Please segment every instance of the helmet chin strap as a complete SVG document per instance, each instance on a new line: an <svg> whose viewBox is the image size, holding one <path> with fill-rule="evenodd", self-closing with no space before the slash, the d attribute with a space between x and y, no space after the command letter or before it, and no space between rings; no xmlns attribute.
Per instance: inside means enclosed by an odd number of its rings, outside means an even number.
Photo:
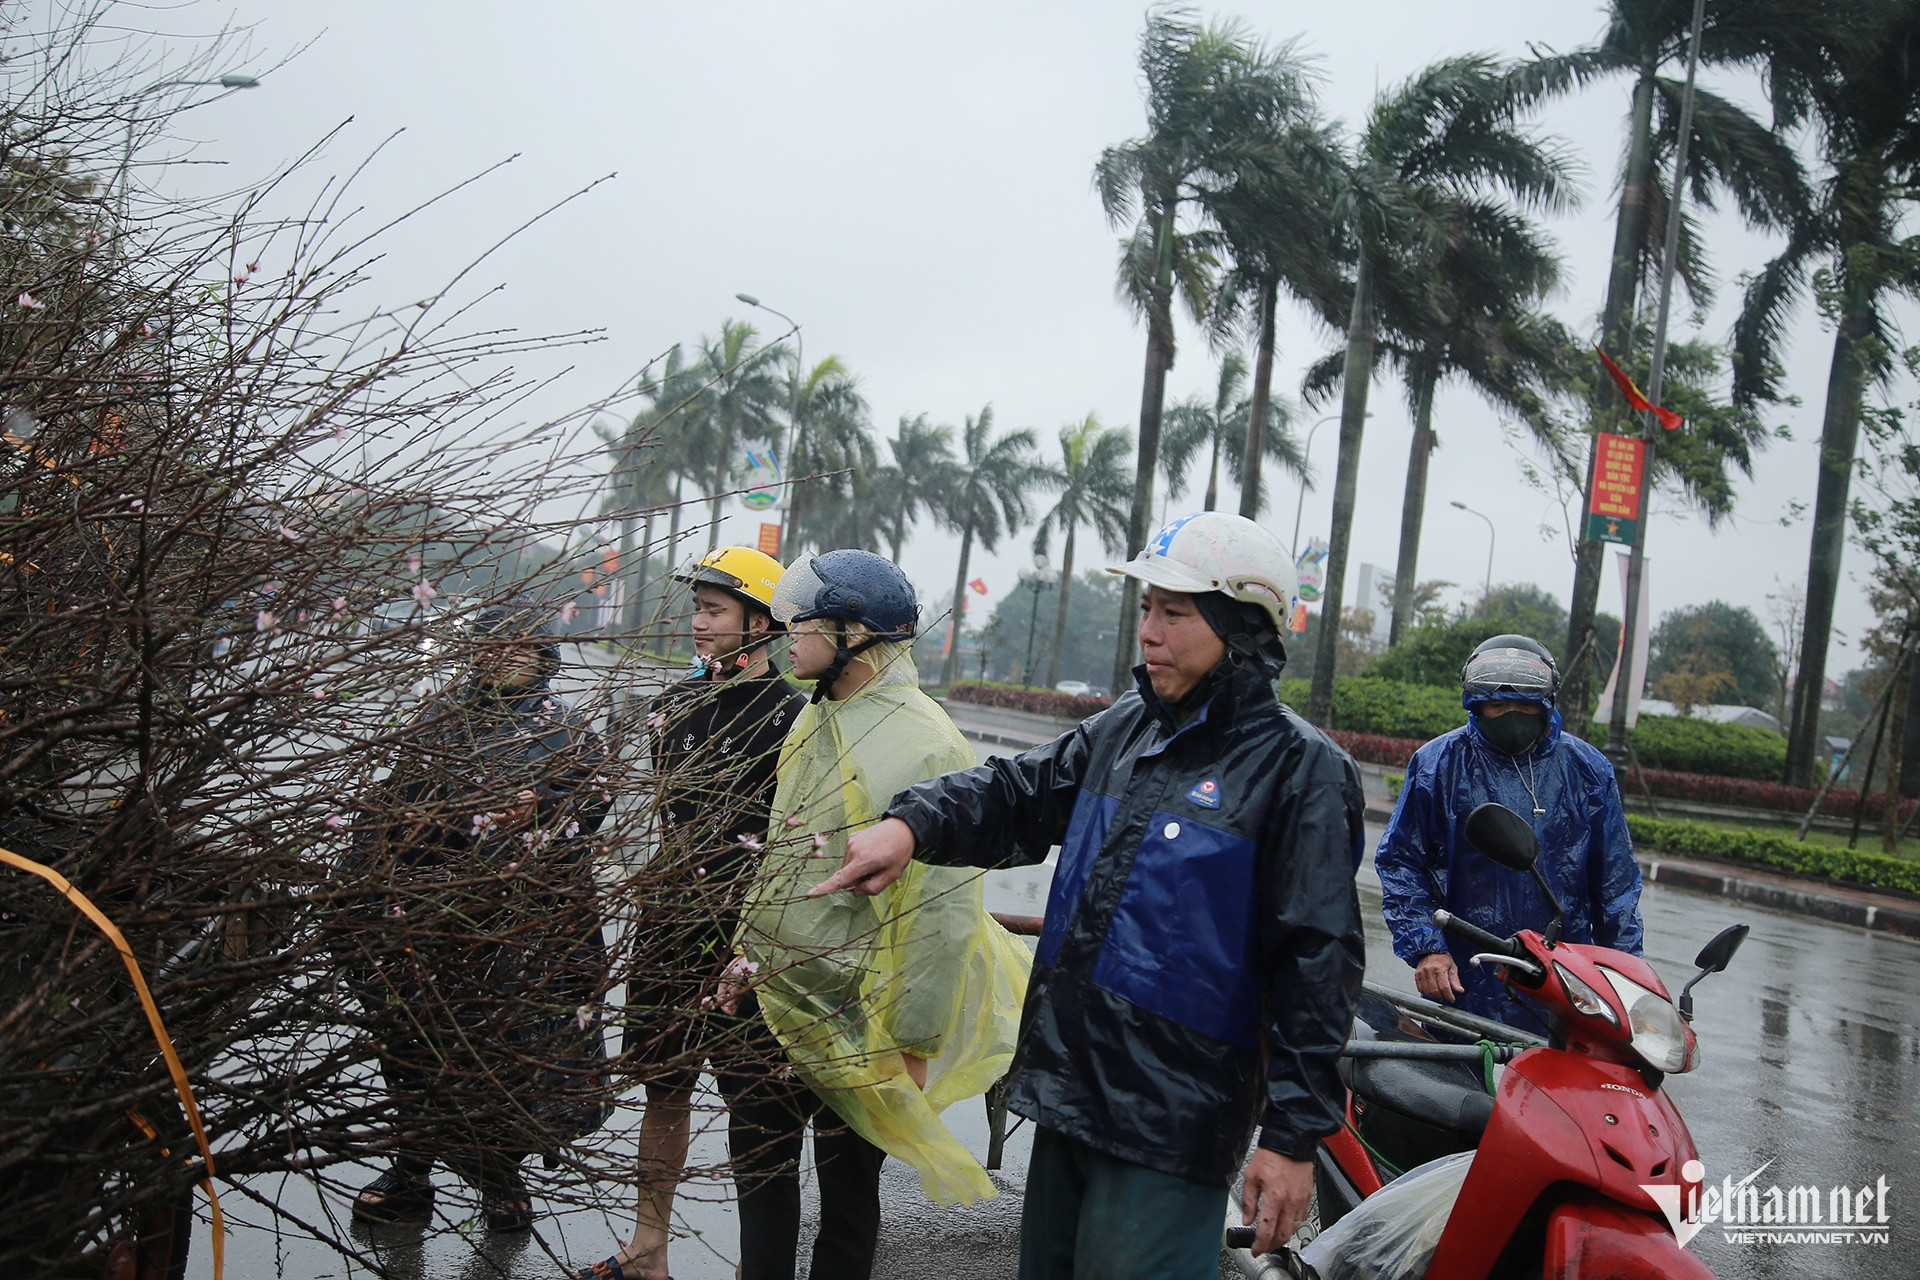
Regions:
<svg viewBox="0 0 1920 1280"><path fill-rule="evenodd" d="M739 648L730 659L702 660L703 668L710 673L719 669L722 679L730 679L755 663L758 659L757 650L773 642L781 633L770 629L750 639Z"/></svg>
<svg viewBox="0 0 1920 1280"><path fill-rule="evenodd" d="M873 635L856 645L848 647L845 624L840 624L835 630L836 644L835 657L816 682L816 688L810 699L812 704L817 704L828 696L852 659L890 638L883 635Z"/></svg>

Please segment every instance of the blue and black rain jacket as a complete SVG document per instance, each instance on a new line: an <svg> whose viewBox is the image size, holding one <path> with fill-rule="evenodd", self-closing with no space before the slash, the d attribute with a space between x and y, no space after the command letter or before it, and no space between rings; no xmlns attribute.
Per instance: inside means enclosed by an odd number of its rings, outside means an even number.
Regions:
<svg viewBox="0 0 1920 1280"><path fill-rule="evenodd" d="M1134 672L1139 690L1050 744L914 786L895 797L888 812L914 829L920 858L943 865L1001 866L1039 863L1056 843L1060 852L1024 1011L1008 1101L1009 1109L1111 1156L1198 1182L1226 1185L1238 1169L1256 1123L1262 1146L1301 1160L1342 1122L1344 1093L1335 1069L1364 971L1364 949L1353 877L1365 846L1359 773L1343 750L1276 700L1269 663L1217 667L1183 724L1153 696L1142 667Z"/></svg>
<svg viewBox="0 0 1920 1280"><path fill-rule="evenodd" d="M1539 867L1565 910L1564 941L1605 946L1639 955L1642 949L1641 882L1612 765L1596 747L1562 732L1558 710L1551 710L1548 728L1528 753L1511 756L1486 743L1475 720L1422 746L1412 757L1395 809L1376 853L1385 920L1397 955L1411 965L1427 954L1451 953L1466 991L1456 999L1461 1009L1544 1035L1548 1029L1539 1007L1511 995L1496 970L1471 966L1472 946L1449 939L1431 921L1439 907L1502 937L1523 929L1545 930L1552 908L1531 876L1502 867L1470 847L1464 833L1468 815L1481 803L1497 801L1528 819L1540 842Z"/></svg>

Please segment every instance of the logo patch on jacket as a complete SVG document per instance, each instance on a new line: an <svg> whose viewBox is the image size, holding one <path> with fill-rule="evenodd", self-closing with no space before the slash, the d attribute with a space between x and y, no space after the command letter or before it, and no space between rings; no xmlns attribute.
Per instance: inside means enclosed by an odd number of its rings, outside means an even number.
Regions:
<svg viewBox="0 0 1920 1280"><path fill-rule="evenodd" d="M1215 779L1209 778L1200 782L1188 792L1186 798L1192 803L1211 809L1217 809L1221 804L1219 785Z"/></svg>

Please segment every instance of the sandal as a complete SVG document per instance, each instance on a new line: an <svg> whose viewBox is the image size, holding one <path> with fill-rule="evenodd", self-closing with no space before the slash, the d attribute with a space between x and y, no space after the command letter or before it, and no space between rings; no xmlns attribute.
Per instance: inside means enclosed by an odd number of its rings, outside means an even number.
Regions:
<svg viewBox="0 0 1920 1280"><path fill-rule="evenodd" d="M640 1274L627 1272L624 1265L617 1254L575 1273L573 1280L645 1280Z"/></svg>
<svg viewBox="0 0 1920 1280"><path fill-rule="evenodd" d="M403 1171L396 1165L385 1171L358 1193L352 1205L352 1218L362 1222L383 1225L426 1225L431 1221L435 1192L428 1174Z"/></svg>

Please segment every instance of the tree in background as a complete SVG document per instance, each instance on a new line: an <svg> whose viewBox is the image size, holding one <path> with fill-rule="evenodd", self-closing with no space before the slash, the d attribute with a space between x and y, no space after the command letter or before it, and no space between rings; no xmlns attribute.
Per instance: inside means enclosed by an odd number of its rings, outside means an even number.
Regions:
<svg viewBox="0 0 1920 1280"><path fill-rule="evenodd" d="M1215 395L1211 401L1197 394L1168 408L1163 439L1164 462L1171 497L1179 497L1185 477L1203 447L1208 453L1208 479L1203 504L1205 510L1218 510L1220 464L1224 454L1231 479L1242 488L1244 512L1247 487L1253 485L1256 517L1265 506L1259 480L1246 471L1246 446L1252 418L1253 402L1241 394L1247 379L1246 360L1238 351L1229 351L1222 359ZM1299 439L1291 432L1292 408L1283 401L1271 406L1268 428L1262 433L1261 467L1271 461L1297 477L1305 477L1307 467Z"/></svg>
<svg viewBox="0 0 1920 1280"><path fill-rule="evenodd" d="M1731 700L1746 706L1765 707L1774 696L1776 649L1761 623L1751 610L1716 600L1669 611L1651 633L1648 675L1657 695L1670 701L1695 705Z"/></svg>
<svg viewBox="0 0 1920 1280"><path fill-rule="evenodd" d="M1095 183L1109 222L1130 229L1122 260L1122 294L1144 311L1148 329L1127 547L1130 554L1145 546L1154 520L1153 483L1158 466L1166 374L1174 360L1173 300L1176 284L1185 280L1189 303L1206 301L1195 293L1205 266L1181 248L1198 249L1201 242L1182 239L1181 207L1230 182L1262 148L1280 136L1309 90L1304 65L1290 48L1269 52L1233 21L1199 25L1185 7L1157 7L1150 11L1140 45L1140 65L1146 82L1147 134L1105 150L1095 168ZM1118 687L1133 664L1138 587L1130 578L1124 585L1111 682Z"/></svg>
<svg viewBox="0 0 1920 1280"><path fill-rule="evenodd" d="M1819 755L1820 705L1848 518L1849 494L1867 391L1886 384L1896 367L1893 301L1920 296L1920 246L1909 234L1908 220L1920 155L1920 5L1908 0L1875 0L1862 8L1874 18L1874 38L1865 47L1837 47L1811 95L1827 174L1813 210L1798 221L1783 252L1749 283L1735 334L1735 395L1746 400L1777 394L1787 314L1809 282L1822 314L1834 323L1835 334L1825 401L1806 585L1807 596L1785 780L1791 785L1810 785Z"/></svg>
<svg viewBox="0 0 1920 1280"><path fill-rule="evenodd" d="M968 416L959 434L958 474L940 513L943 522L961 537L954 584L949 632L951 638L942 683L950 684L960 678L960 631L970 558L976 538L984 549L994 551L1001 536L1023 526L1028 520L1028 502L1033 489L1047 480L1047 473L1035 457L1036 437L1032 429L1018 429L996 438L993 433L993 412L990 404L976 416Z"/></svg>
<svg viewBox="0 0 1920 1280"><path fill-rule="evenodd" d="M1540 72L1530 65L1504 66L1484 57L1468 56L1439 61L1376 101L1356 148L1345 207L1356 256L1346 320L1347 341L1342 364L1341 428L1322 613L1341 617L1345 569L1357 494L1359 460L1378 331L1377 291L1388 262L1417 256L1414 246L1444 237L1439 212L1457 200L1504 198L1522 213L1559 209L1571 200L1571 162L1553 145L1538 139L1521 119L1541 95ZM1316 651L1308 708L1308 718L1323 724L1331 715L1337 654L1335 632L1325 632Z"/></svg>
<svg viewBox="0 0 1920 1280"><path fill-rule="evenodd" d="M741 448L751 441L774 441L778 430L778 411L788 403L788 388L777 372L785 348L760 346L755 328L746 322L727 320L718 339L703 339L696 365L705 383L689 409L688 429L699 439L699 451L709 465L709 551L718 545L722 500L742 462Z"/></svg>
<svg viewBox="0 0 1920 1280"><path fill-rule="evenodd" d="M1109 555L1124 551L1129 488L1126 466L1129 444L1125 431L1103 427L1091 412L1081 421L1062 428L1059 434L1062 463L1049 479L1059 490L1059 497L1052 509L1042 516L1033 543L1035 555L1046 555L1053 534L1061 533L1063 542L1049 670L1045 687L1052 688L1058 681L1069 616L1077 533L1082 524L1090 526Z"/></svg>
<svg viewBox="0 0 1920 1280"><path fill-rule="evenodd" d="M1564 628L1565 610L1555 597L1537 585L1524 583L1497 584L1474 608L1426 614L1408 628L1402 639L1367 667L1367 675L1413 683L1459 687L1461 669L1476 646L1494 636L1506 633L1528 634L1562 658L1555 645Z"/></svg>
<svg viewBox="0 0 1920 1280"><path fill-rule="evenodd" d="M806 371L788 361L790 412L794 419L786 429L786 475L791 482L782 555L789 559L809 547L868 546L869 539L852 540L847 514L855 506L855 489L873 473L879 459L872 438L867 403L859 391L858 381L839 356L829 356Z"/></svg>
<svg viewBox="0 0 1920 1280"><path fill-rule="evenodd" d="M1081 680L1098 690L1110 693L1107 684L1120 598L1120 579L1099 567L1082 571L1072 583L1067 626L1062 635L1058 669L1050 677L1049 686L1064 680ZM1009 679L1026 657L1030 638L1034 638L1036 654L1045 638L1029 637L1035 602L1026 591L1012 591L1001 597L982 626L967 633L980 639L990 679ZM1041 628L1045 627L1050 605L1058 605L1058 587L1042 594L1037 602ZM970 662L963 678L975 678L979 669Z"/></svg>
<svg viewBox="0 0 1920 1280"><path fill-rule="evenodd" d="M911 418L902 414L895 436L887 442L893 461L880 469L874 480L874 496L883 518L891 559L898 564L908 528L924 513L939 520L946 494L958 484L959 476L953 453L953 429L949 426L934 426L924 413Z"/></svg>
<svg viewBox="0 0 1920 1280"><path fill-rule="evenodd" d="M1712 0L1706 5L1700 52L1701 66L1724 69L1753 68L1763 75L1775 118L1772 130L1730 100L1696 84L1686 199L1696 209L1710 210L1721 195L1730 198L1747 227L1782 233L1797 222L1807 202L1806 183L1790 142L1783 136L1804 114L1808 83L1824 60L1835 17L1847 5L1791 0ZM1641 291L1657 279L1663 251L1683 83L1660 72L1686 56L1692 6L1684 0L1610 0L1608 29L1598 44L1562 60L1584 81L1621 73L1633 78L1607 287L1599 323L1599 344L1626 370L1644 369L1648 361ZM1587 539L1583 528L1575 530L1576 556L1566 646L1574 650L1600 631L1595 621L1606 543ZM1690 215L1682 221L1678 275L1696 306L1710 297L1710 277L1695 219ZM1592 431L1638 434L1612 381L1602 376L1591 383ZM1584 734L1591 705L1585 664L1567 675L1561 707L1573 733ZM1594 447L1575 478L1583 512L1592 480Z"/></svg>

